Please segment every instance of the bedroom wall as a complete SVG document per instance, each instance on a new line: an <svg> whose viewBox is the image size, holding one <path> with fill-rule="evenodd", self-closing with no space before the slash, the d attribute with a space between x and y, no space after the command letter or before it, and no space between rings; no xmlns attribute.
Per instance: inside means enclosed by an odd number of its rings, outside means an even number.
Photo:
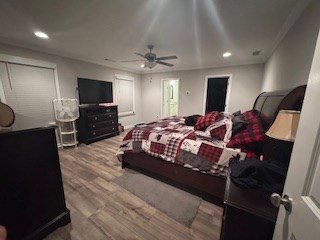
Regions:
<svg viewBox="0 0 320 240"><path fill-rule="evenodd" d="M231 94L230 98L229 111L232 112L239 110L247 110L252 108L255 99L260 92L261 88L264 68L264 64L256 64L252 65L247 65L230 67L180 71L163 73L158 73L142 75L142 106L143 112L142 119L146 122L161 118L161 79L172 78L180 78L180 84L179 97L180 101L179 110L179 115L184 116L195 114L202 114L203 108L204 95L205 77L208 75L213 75L232 74ZM186 91L190 91L190 95L186 95Z"/></svg>
<svg viewBox="0 0 320 240"><path fill-rule="evenodd" d="M77 95L76 91L77 83L77 77L81 77L102 80L110 81L114 81L115 74L125 75L134 77L135 83L135 106L136 108L135 115L119 117L119 121L122 125L127 126L135 124L141 121L142 117L141 102L141 75L132 73L103 66L86 62L58 56L53 55L18 47L2 44L0 44L0 53L5 54L27 58L45 61L55 63L57 64L57 69L60 88L61 97L71 98L75 98Z"/></svg>
<svg viewBox="0 0 320 240"><path fill-rule="evenodd" d="M305 10L280 43L266 63L262 87L262 91L271 91L292 88L307 83L312 61L314 51L320 25L320 0L313 0Z"/></svg>

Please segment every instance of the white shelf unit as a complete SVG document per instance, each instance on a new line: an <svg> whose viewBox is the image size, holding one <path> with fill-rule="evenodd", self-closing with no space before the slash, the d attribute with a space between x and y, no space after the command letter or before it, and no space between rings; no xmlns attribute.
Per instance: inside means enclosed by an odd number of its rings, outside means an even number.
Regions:
<svg viewBox="0 0 320 240"><path fill-rule="evenodd" d="M77 147L78 142L77 139L77 133L75 121L79 116L78 101L75 99L61 98L63 99L57 99L53 100L53 103L55 111L55 117L57 121L58 124L60 141L62 147L73 147L71 146Z"/></svg>
<svg viewBox="0 0 320 240"><path fill-rule="evenodd" d="M77 139L77 132L75 124L75 121L68 121L60 122L59 120L58 124L59 128L60 140L62 147L73 147L71 146L77 147L78 142Z"/></svg>

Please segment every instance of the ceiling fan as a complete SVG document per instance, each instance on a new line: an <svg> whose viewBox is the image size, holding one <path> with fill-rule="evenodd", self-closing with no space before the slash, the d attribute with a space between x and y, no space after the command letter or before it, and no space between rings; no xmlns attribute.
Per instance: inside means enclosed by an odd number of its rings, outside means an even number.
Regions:
<svg viewBox="0 0 320 240"><path fill-rule="evenodd" d="M144 54L138 53L134 53L137 55L144 58L145 59L138 60L134 60L120 61L123 62L130 62L145 61L143 62L145 63L140 66L144 68L149 68L151 69L157 65L157 64L161 64L169 67L173 67L174 65L170 63L164 62L162 61L164 60L168 60L177 59L177 56L173 56L157 57L158 56L154 53L152 53L152 49L155 47L152 45L148 45L149 52L143 55Z"/></svg>

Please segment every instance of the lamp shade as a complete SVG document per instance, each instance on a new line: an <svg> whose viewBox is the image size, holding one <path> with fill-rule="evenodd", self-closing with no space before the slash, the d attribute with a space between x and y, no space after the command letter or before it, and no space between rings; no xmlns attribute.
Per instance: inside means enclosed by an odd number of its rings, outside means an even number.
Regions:
<svg viewBox="0 0 320 240"><path fill-rule="evenodd" d="M287 141L291 141L292 143L295 139L300 117L300 111L286 110L281 110L278 114L275 121L274 122L270 128L266 133L267 136L277 139Z"/></svg>

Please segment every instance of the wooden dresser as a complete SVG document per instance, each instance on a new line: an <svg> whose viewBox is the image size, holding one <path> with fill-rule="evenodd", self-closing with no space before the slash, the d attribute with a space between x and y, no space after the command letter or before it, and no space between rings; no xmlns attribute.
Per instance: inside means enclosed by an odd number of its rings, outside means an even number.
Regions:
<svg viewBox="0 0 320 240"><path fill-rule="evenodd" d="M114 136L119 134L118 127L118 115L117 106L102 106L96 105L98 106L82 106L78 109L80 109L80 117L77 121L78 141L87 144L106 138Z"/></svg>
<svg viewBox="0 0 320 240"><path fill-rule="evenodd" d="M6 226L8 233L8 240L25 239L41 239L45 236L59 227L70 223L70 216L69 211L66 207L61 174L55 131L54 127L46 127L44 128L37 128L15 131L4 133L0 133L0 224Z"/></svg>
<svg viewBox="0 0 320 240"><path fill-rule="evenodd" d="M224 212L220 239L223 240L271 240L272 238L278 211L278 208L274 207L269 200L270 194L260 191L252 189L243 189L234 184L228 176L226 186L224 204Z"/></svg>

